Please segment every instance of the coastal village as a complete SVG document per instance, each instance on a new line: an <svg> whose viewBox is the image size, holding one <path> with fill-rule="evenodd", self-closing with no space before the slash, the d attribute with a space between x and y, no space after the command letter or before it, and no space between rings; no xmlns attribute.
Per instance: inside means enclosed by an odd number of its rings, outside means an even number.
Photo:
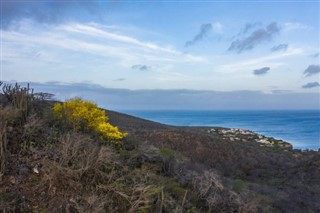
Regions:
<svg viewBox="0 0 320 213"><path fill-rule="evenodd" d="M289 143L282 140L278 140L272 137L267 137L263 135L255 133L255 132L248 130L241 129L235 128L225 129L227 128L211 128L206 131L210 134L216 134L220 136L224 139L228 141L235 142L255 142L260 143L260 146L271 147L277 147L287 149L292 149L292 145Z"/></svg>

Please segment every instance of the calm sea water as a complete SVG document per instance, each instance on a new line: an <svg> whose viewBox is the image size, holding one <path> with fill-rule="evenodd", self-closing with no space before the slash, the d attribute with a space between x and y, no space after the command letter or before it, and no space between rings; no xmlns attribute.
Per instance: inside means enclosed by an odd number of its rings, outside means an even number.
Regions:
<svg viewBox="0 0 320 213"><path fill-rule="evenodd" d="M233 128L239 128L251 130L261 134L286 141L292 144L294 148L301 149L316 149L320 148L320 110L279 111L273 110L275 111L126 111L125 113L150 120L170 125L185 126L217 126Z"/></svg>

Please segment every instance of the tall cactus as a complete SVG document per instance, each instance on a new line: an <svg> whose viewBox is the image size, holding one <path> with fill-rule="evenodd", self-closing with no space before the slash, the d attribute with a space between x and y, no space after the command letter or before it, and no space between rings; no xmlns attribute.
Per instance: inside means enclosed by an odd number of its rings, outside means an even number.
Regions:
<svg viewBox="0 0 320 213"><path fill-rule="evenodd" d="M1 119L0 124L0 180L5 170L6 154L7 139L6 134L6 129L7 125L6 121L2 121Z"/></svg>
<svg viewBox="0 0 320 213"><path fill-rule="evenodd" d="M8 123L13 117L17 117L21 116L21 124L23 124L26 120L31 111L34 98L33 89L30 89L29 84L25 87L21 87L17 82L14 86L4 83L0 81L0 88L2 88L1 95L5 96L6 100L10 103L12 107L8 107L0 108L0 117L1 115L0 124L0 181L2 176L5 171L6 162L7 144L8 143L7 138L7 129Z"/></svg>
<svg viewBox="0 0 320 213"><path fill-rule="evenodd" d="M34 98L33 91L33 89L30 89L29 84L25 87L22 87L17 83L13 86L9 84L3 84L2 87L3 94L4 94L9 102L16 108L21 111L23 120L25 121L30 113L31 109L31 104Z"/></svg>

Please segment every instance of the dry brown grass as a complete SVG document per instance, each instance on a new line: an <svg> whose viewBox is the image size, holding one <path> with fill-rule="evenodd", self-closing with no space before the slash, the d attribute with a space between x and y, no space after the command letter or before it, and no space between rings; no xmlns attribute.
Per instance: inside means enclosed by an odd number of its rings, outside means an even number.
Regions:
<svg viewBox="0 0 320 213"><path fill-rule="evenodd" d="M1 120L0 123L0 180L5 170L6 154L7 138L6 134L7 122Z"/></svg>
<svg viewBox="0 0 320 213"><path fill-rule="evenodd" d="M6 163L7 145L8 141L7 136L8 128L8 124L10 127L15 120L19 113L17 112L19 111L11 107L7 106L8 107L0 107L0 118L1 116L0 125L0 181L2 176L5 171ZM11 126L10 129L12 128Z"/></svg>
<svg viewBox="0 0 320 213"><path fill-rule="evenodd" d="M101 169L105 163L112 163L114 156L109 148L101 146L93 141L93 139L86 135L75 132L63 134L58 141L60 142L55 149L53 160L45 159L44 164L47 168L46 176L50 184L50 189L53 186L58 186L64 188L70 188L76 190L99 182L99 180L108 178L107 174L101 171ZM80 183L86 183L80 187Z"/></svg>
<svg viewBox="0 0 320 213"><path fill-rule="evenodd" d="M86 135L76 132L64 134L60 137L59 144L54 148L55 152L52 156L43 160L41 171L43 171L42 186L38 186L38 190L47 190L50 197L49 209L55 209L58 203L63 203L64 210L72 209L76 212L131 212L129 213L144 211L150 212L150 210L155 208L154 200L158 200L157 205L160 209L160 199L157 199L163 191L161 186L152 184L147 174L142 175L139 170L131 172L128 168L121 166L121 160L117 157L112 149L97 143L93 139Z"/></svg>

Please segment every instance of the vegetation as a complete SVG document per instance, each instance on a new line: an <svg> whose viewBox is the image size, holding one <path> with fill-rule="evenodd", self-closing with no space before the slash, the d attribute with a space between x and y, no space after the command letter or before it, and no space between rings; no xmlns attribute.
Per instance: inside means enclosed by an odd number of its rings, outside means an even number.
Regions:
<svg viewBox="0 0 320 213"><path fill-rule="evenodd" d="M63 103L56 103L53 108L56 115L61 121L68 123L70 122L74 127L75 129L80 130L87 130L85 129L96 131L101 134L101 138L108 140L112 145L119 146L120 142L127 134L119 131L117 127L113 126L107 122L109 118L105 115L105 111L98 108L97 105L91 102L83 100L79 98L75 98L67 101Z"/></svg>
<svg viewBox="0 0 320 213"><path fill-rule="evenodd" d="M94 104L80 99L72 99L64 103L55 103L52 99L52 95L44 93L34 93L29 87L13 86L1 84L0 99L0 212L155 212L227 212L250 213L288 212L292 213L307 212L319 212L320 186L320 152L300 152L260 146L253 142L231 142L212 134L208 135L205 128L172 127L143 120L108 110L108 115ZM124 141L123 149L115 149L121 142ZM110 142L101 144L101 140Z"/></svg>
<svg viewBox="0 0 320 213"><path fill-rule="evenodd" d="M53 102L50 94L39 95L29 92L25 92L20 97L21 91L28 91L28 87L11 87L5 84L1 84L2 88L11 95L28 101L28 111L18 105L4 93L0 93L0 121L1 133L0 154L1 159L0 188L0 212L170 212L174 210L178 212L182 210L182 205L188 202L193 209L198 209L196 196L185 198L175 194L181 192L165 186L167 182L174 186L179 186L172 178L165 176L162 170L164 162L158 149L143 148L143 152L137 149L131 151L114 149L114 145L118 144L127 135L109 123L104 110L98 109L96 105L79 99L72 99L62 104ZM98 143L102 139L112 143ZM153 161L153 157L158 160Z"/></svg>

